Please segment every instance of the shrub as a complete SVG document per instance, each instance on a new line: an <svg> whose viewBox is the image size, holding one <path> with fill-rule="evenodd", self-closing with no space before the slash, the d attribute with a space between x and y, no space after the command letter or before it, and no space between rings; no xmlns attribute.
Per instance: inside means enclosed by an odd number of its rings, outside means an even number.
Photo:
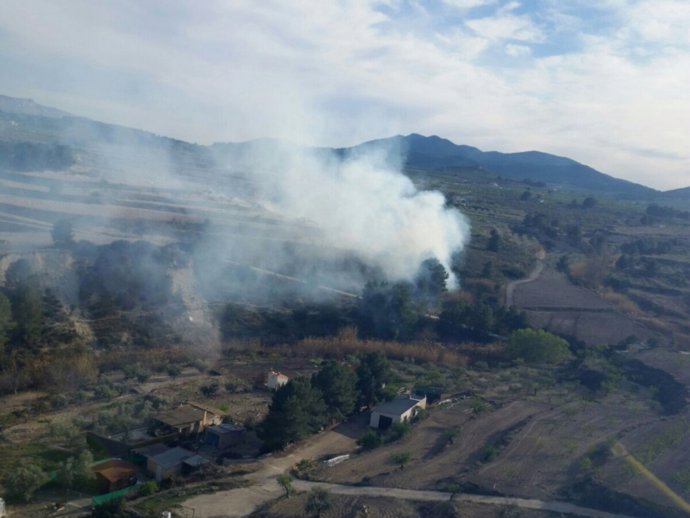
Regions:
<svg viewBox="0 0 690 518"><path fill-rule="evenodd" d="M385 435L385 442L387 443L396 441L408 434L411 429L410 424L402 422L397 422L392 425Z"/></svg>
<svg viewBox="0 0 690 518"><path fill-rule="evenodd" d="M373 431L368 431L357 440L357 444L364 450L371 450L376 448L380 446L384 442L379 434Z"/></svg>
<svg viewBox="0 0 690 518"><path fill-rule="evenodd" d="M139 489L139 494L142 496L149 496L154 494L159 491L159 487L156 481L150 480L141 485Z"/></svg>

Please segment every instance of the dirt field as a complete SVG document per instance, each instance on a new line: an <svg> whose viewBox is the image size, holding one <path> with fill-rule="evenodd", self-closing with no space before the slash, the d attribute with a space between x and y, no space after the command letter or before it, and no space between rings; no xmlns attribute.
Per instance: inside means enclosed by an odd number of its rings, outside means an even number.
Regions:
<svg viewBox="0 0 690 518"><path fill-rule="evenodd" d="M641 339L651 336L650 331L644 328L630 318L618 312L614 305L598 296L595 292L572 284L564 275L547 266L538 277L528 282L517 284L514 288L513 300L516 306L526 311L531 324L537 327L542 327L557 334L575 337L590 345L607 344L614 344L634 335Z"/></svg>

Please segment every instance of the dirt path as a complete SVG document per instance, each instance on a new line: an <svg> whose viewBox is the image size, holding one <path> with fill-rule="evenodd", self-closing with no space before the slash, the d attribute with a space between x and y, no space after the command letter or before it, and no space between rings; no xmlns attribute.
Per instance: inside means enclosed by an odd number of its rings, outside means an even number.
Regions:
<svg viewBox="0 0 690 518"><path fill-rule="evenodd" d="M302 481L295 481L293 485L297 490L307 491L315 487L321 487L334 494L361 496L373 496L420 501L446 501L463 502L492 505L511 506L527 509L548 511L592 518L631 518L626 515L615 514L558 501L545 501L533 499L465 494L458 494L454 496L449 492L425 491L391 488L352 486Z"/></svg>
<svg viewBox="0 0 690 518"><path fill-rule="evenodd" d="M514 281L512 281L506 285L505 298L505 305L508 307L514 305L514 292L516 287L520 285L533 282L539 278L545 267L544 258L545 260L545 252L541 249L535 256L537 260L535 266L528 276L528 277Z"/></svg>
<svg viewBox="0 0 690 518"><path fill-rule="evenodd" d="M314 459L322 456L354 451L356 447L355 439L342 431L331 430L323 433L309 440L301 447L288 455L280 457L265 457L259 461L261 468L246 477L253 484L249 487L196 496L182 503L185 508L193 509L195 518L230 518L247 516L260 506L281 496L284 492L276 480L277 476L285 472L302 459ZM452 495L446 492L338 484L293 480L293 487L299 491L307 491L317 486L323 487L334 494L346 495L383 497L419 501L454 501L489 505L514 506L526 509L549 511L591 518L630 518L625 515L614 514L558 501L545 501L533 499L465 494Z"/></svg>

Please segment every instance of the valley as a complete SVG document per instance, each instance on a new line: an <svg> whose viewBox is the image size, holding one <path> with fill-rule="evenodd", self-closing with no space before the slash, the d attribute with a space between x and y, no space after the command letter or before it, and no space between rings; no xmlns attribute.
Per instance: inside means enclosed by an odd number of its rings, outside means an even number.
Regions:
<svg viewBox="0 0 690 518"><path fill-rule="evenodd" d="M306 151L269 142L200 146L5 100L0 106L0 138L4 151L0 175L0 481L12 516L72 516L78 514L156 516L167 510L178 516L302 516L321 483L326 489L323 517L370 516L510 517L582 516L683 517L690 494L688 414L690 278L690 214L684 190L665 193L606 176L569 159L537 153L486 153L436 137L392 137L408 158L401 170L374 182L378 164L354 167L347 159L380 144L370 142L349 149ZM194 404L243 431L241 442L222 450L210 445L204 429L188 434L161 428L162 416ZM94 505L106 492L73 466L89 457L88 469L107 459L126 460L138 475L128 494ZM384 400L421 391L430 399L427 408L407 425L379 431L368 428L370 411ZM187 450L201 467L160 478L138 451L153 445ZM325 170L326 185L306 182L297 192L283 190L279 175L323 164L322 153L341 166ZM466 230L456 254L423 235ZM317 389L327 395L332 380L343 381L335 402L312 392L321 371L338 373ZM387 189L404 194L374 212L354 202L383 196ZM290 379L291 400L266 388L272 372ZM389 240L378 228L397 229L403 241ZM270 162L265 170L251 165L256 154ZM341 199L332 192L337 186L356 194ZM331 466L322 461L345 454L348 459ZM362 190L344 180L352 171ZM322 211L296 210L302 202ZM437 255L416 250L435 245ZM276 412L288 399L291 411Z"/></svg>

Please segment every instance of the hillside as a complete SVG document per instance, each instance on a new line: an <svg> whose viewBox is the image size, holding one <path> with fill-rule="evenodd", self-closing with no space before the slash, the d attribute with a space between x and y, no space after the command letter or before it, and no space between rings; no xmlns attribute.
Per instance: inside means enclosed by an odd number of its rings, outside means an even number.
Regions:
<svg viewBox="0 0 690 518"><path fill-rule="evenodd" d="M485 170L487 174L493 173L508 179L541 182L554 186L559 186L609 194L618 194L637 199L650 199L657 193L654 189L610 176L570 159L536 151L530 151L515 153L503 153L495 151L482 151L474 147L456 144L446 139L436 136L424 136L416 134L372 141L350 148L338 150L343 154L357 154L368 148L379 147L389 150L390 159L394 161L396 153L400 152L406 159L405 164L409 167L442 169L474 167Z"/></svg>
<svg viewBox="0 0 690 518"><path fill-rule="evenodd" d="M387 508L386 516L508 516L503 504L519 497L566 505L642 518L683 516L665 496L626 465L636 458L684 499L690 498L690 436L687 432L690 287L690 216L679 201L669 208L659 197L684 195L687 190L664 194L605 175L569 159L536 152L501 154L418 134L373 141L349 149L307 151L294 144L269 139L203 146L51 111L29 101L5 99L0 115L0 451L0 485L17 466L32 462L40 472L63 472L72 457L90 449L81 439L85 433L124 439L185 400L227 409L227 418L246 427L246 441L225 451L199 448L212 470L176 479L173 489L158 496L162 509L152 512L153 499L136 499L126 504L152 517L182 501L199 516L217 516L214 502L233 502L245 480L274 484L275 462L288 471L297 459L307 477L361 490L434 490L449 498L441 515L428 503L368 498L369 509ZM339 380L354 390L345 424L309 437L296 428L280 440L292 442L290 455L259 456L286 426L266 426L273 396L262 387L271 368L293 378ZM441 391L442 396L412 426L377 432L370 430L359 381L375 368L382 378L361 386L387 388L376 400L419 386ZM404 255L427 234L441 234L454 252L446 270L437 257ZM268 492L264 516L304 516L306 493L271 504ZM324 426L317 390L299 412L314 418L309 434ZM407 257L414 273L396 277L374 251L384 249L383 259ZM436 214L470 224L449 227L467 239L438 231ZM319 460L348 452L350 459L328 468ZM397 164L407 177L389 170L377 177L379 161ZM334 503L356 513L354 503L333 492ZM487 512L466 507L472 498L484 499ZM174 444L198 451L198 436ZM372 450L357 447L364 436L379 442ZM56 487L36 490L42 503ZM521 510L521 516L546 516L546 511ZM354 166L354 181L341 181ZM343 197L340 190L365 196Z"/></svg>

